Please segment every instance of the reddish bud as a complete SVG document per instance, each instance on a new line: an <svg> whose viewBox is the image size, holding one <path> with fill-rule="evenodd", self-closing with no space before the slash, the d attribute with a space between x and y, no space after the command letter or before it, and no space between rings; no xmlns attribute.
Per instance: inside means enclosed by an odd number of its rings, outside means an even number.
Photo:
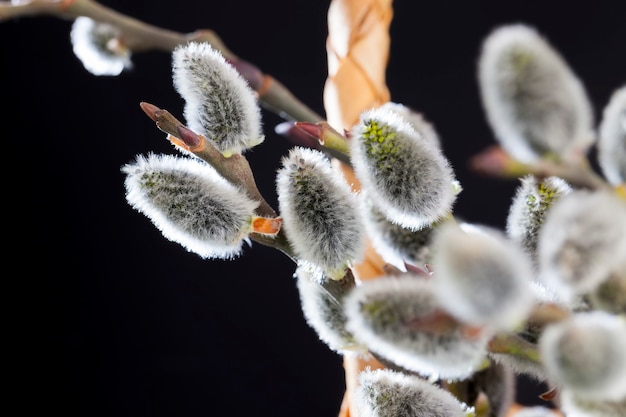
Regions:
<svg viewBox="0 0 626 417"><path fill-rule="evenodd" d="M277 125L275 128L276 133L286 138L295 145L311 148L315 149L319 147L319 141L316 137L311 135L308 131L303 129L299 126L300 122L295 122L287 121ZM309 124L315 126L314 124L308 123Z"/></svg>
<svg viewBox="0 0 626 417"><path fill-rule="evenodd" d="M184 126L180 125L181 126L177 126L178 136L184 143L188 147L192 149L198 147L202 142L202 138L191 130Z"/></svg>
<svg viewBox="0 0 626 417"><path fill-rule="evenodd" d="M161 112L162 110L156 106L152 104L145 102L140 102L140 106L141 108L148 117L155 122L159 121L158 120L158 112Z"/></svg>

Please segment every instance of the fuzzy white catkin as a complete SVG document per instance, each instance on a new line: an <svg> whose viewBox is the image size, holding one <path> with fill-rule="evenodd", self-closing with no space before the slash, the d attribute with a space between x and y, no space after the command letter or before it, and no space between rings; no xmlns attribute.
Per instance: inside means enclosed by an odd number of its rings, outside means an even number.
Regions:
<svg viewBox="0 0 626 417"><path fill-rule="evenodd" d="M559 53L533 28L523 24L512 24L497 28L490 33L483 42L478 64L478 77L482 101L488 121L502 147L515 158L523 162L534 162L548 152L565 160L579 159L594 142L592 108L583 85Z"/></svg>
<svg viewBox="0 0 626 417"><path fill-rule="evenodd" d="M225 180L209 165L198 159L176 157L169 155L150 154L146 156L139 155L135 162L122 166L122 172L126 174L125 184L127 201L135 209L149 218L167 239L180 244L189 251L197 254L203 258L215 258L230 259L239 255L243 245L252 229L251 223L255 210L259 203L247 197L245 193Z"/></svg>
<svg viewBox="0 0 626 417"><path fill-rule="evenodd" d="M350 281L345 277L340 280L334 280L329 278L318 268L306 262L300 261L294 274L304 317L311 328L315 330L321 340L332 350L338 353L349 351L361 351L365 349L355 341L354 336L345 328L346 318L343 309L343 298L354 284L354 280Z"/></svg>
<svg viewBox="0 0 626 417"><path fill-rule="evenodd" d="M418 377L386 369L371 370L367 369L359 374L359 384L355 394L355 403L358 416L364 417L465 417L466 406L458 400L449 392L430 382Z"/></svg>
<svg viewBox="0 0 626 417"><path fill-rule="evenodd" d="M408 122L420 135L423 139L441 149L441 141L437 132L432 124L421 114L407 106L400 103L388 102L381 106L382 109L388 109L396 112Z"/></svg>
<svg viewBox="0 0 626 417"><path fill-rule="evenodd" d="M217 149L226 156L242 152L263 142L261 111L255 93L236 69L226 61L222 54L207 43L190 42L175 49L172 54L172 67L174 87L185 101L184 114L189 128L196 133L202 135L212 142Z"/></svg>
<svg viewBox="0 0 626 417"><path fill-rule="evenodd" d="M402 117L395 111L384 107L380 107L362 112L359 122L352 128L350 153L356 177L360 180L363 189L382 213L395 223L411 229L418 229L446 217L450 212L458 191L454 173L448 161L438 147L426 140Z"/></svg>
<svg viewBox="0 0 626 417"><path fill-rule="evenodd" d="M542 361L552 381L573 393L580 398L593 401L626 401L626 356L624 352L626 345L626 320L622 317L600 311L575 313L570 319L548 325L539 340L539 349Z"/></svg>
<svg viewBox="0 0 626 417"><path fill-rule="evenodd" d="M401 276L384 276L377 279L363 282L352 290L345 298L346 327L354 336L371 351L385 358L399 366L425 376L433 376L452 379L462 379L472 374L480 365L486 354L486 345L491 333L483 332L477 336L467 337L460 326L453 326L435 331L425 331L410 323L418 323L422 320L428 320L442 311L438 300L433 291L431 283L426 279L409 274Z"/></svg>
<svg viewBox="0 0 626 417"><path fill-rule="evenodd" d="M559 198L572 190L571 186L561 178L555 177L540 179L530 175L521 178L521 182L517 189L510 206L506 224L506 230L508 237L519 244L534 261L536 257L536 250L539 230L543 222L547 211Z"/></svg>
<svg viewBox="0 0 626 417"><path fill-rule="evenodd" d="M573 301L578 296L593 290L610 276L611 272L626 258L626 202L610 191L574 190L561 198L552 206L545 219L538 238L539 272L538 278L561 299L565 302Z"/></svg>
<svg viewBox="0 0 626 417"><path fill-rule="evenodd" d="M282 167L277 171L276 182L279 208L283 221L283 229L297 257L310 262L321 268L332 278L337 279L342 277L347 267L361 259L365 248L365 235L356 197L352 192L348 184L334 171L328 158L321 151L294 146L282 160Z"/></svg>
<svg viewBox="0 0 626 417"><path fill-rule="evenodd" d="M519 246L507 238L501 231L485 226L462 227L454 223L447 223L438 227L432 245L434 271L433 278L435 290L445 308L458 319L471 324L481 326L490 326L500 329L511 329L521 323L526 317L533 305L534 297L530 284L533 277L531 260Z"/></svg>
<svg viewBox="0 0 626 417"><path fill-rule="evenodd" d="M90 18L85 16L79 16L73 21L70 33L70 38L74 54L77 56L85 68L91 73L98 76L118 76L123 70L132 68L132 63L130 59L131 54L129 49L125 48L116 48L115 50L108 47L110 42L116 42L120 36L120 31L112 25L105 23L97 22Z"/></svg>
<svg viewBox="0 0 626 417"><path fill-rule="evenodd" d="M626 85L614 91L607 105L604 109L602 119L599 127L598 148L598 162L603 173L609 182L616 185L626 182Z"/></svg>

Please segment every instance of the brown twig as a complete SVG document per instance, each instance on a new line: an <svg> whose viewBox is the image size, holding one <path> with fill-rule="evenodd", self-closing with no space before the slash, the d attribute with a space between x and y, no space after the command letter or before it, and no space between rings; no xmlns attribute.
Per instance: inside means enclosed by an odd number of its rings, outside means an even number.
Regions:
<svg viewBox="0 0 626 417"><path fill-rule="evenodd" d="M160 130L168 134L167 138L176 146L193 154L211 165L220 175L233 184L240 187L247 192L249 196L260 203L256 213L260 216L270 218L277 218L276 213L259 191L251 168L244 155L238 153L227 158L221 153L205 138L189 129L169 112L154 105L143 101L139 106L149 118L154 121ZM272 247L281 251L293 260L294 255L282 228L275 237L257 233L251 234L251 239L266 246Z"/></svg>
<svg viewBox="0 0 626 417"><path fill-rule="evenodd" d="M553 161L546 158L532 164L522 163L513 158L498 145L492 145L471 158L469 162L470 168L476 172L485 175L499 178L510 179L518 178L529 174L541 178L553 176L561 178L566 181L572 186L594 190L611 188L606 180L592 170L586 159L581 159L577 164Z"/></svg>
<svg viewBox="0 0 626 417"><path fill-rule="evenodd" d="M165 52L172 52L177 46L192 42L206 42L219 51L242 75L256 91L262 105L285 119L312 122L322 122L323 118L299 100L281 83L252 64L240 58L231 51L214 31L206 29L185 34L152 25L137 19L120 13L93 0L25 0L15 4L9 1L0 1L0 22L21 17L43 15L53 16L64 19L75 19L80 16L89 17L95 21L112 25L120 31L120 42L133 53L155 50Z"/></svg>

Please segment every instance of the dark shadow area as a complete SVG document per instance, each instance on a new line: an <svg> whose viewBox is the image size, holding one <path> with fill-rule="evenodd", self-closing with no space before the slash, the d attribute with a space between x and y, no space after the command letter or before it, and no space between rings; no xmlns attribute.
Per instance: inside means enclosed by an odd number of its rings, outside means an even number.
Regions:
<svg viewBox="0 0 626 417"><path fill-rule="evenodd" d="M172 86L170 56L153 51L133 57L134 68L118 77L96 77L87 72L73 54L69 39L71 22L47 17L31 17L0 23L0 78L3 82L1 123L4 148L3 179L9 193L5 200L10 264L15 264L4 280L19 285L4 292L17 305L7 324L19 331L12 340L22 355L19 382L31 400L21 404L24 414L37 407L69 416L110 417L283 416L336 417L344 390L342 359L326 348L304 321L293 276L294 266L283 254L257 244L246 248L243 257L230 261L207 261L164 239L146 218L131 209L125 201L121 166L148 152L177 153L139 107L139 102L148 100L182 119L182 101ZM584 82L598 113L614 89L626 82L624 1L555 2L420 2L400 0L395 2L388 81L393 100L414 107L433 123L464 189L455 207L458 216L468 221L503 227L516 182L481 177L467 169L467 159L494 141L481 109L476 80L476 60L482 38L496 25L520 21L535 25L563 54ZM154 24L187 33L204 27L215 30L231 50L281 81L314 110L323 115L322 91L326 75L326 13L329 1L203 2L194 1L154 2L116 0L101 3ZM280 159L291 146L273 130L282 119L265 111L266 142L247 154L263 193L276 208L274 180ZM520 398L532 402L543 389L525 381Z"/></svg>

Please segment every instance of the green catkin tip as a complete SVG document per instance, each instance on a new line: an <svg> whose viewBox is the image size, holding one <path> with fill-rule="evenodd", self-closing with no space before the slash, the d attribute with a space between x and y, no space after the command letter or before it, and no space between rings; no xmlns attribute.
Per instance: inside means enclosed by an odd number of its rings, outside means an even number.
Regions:
<svg viewBox="0 0 626 417"><path fill-rule="evenodd" d="M548 210L562 196L570 192L571 188L563 179L556 177L549 177L541 180L529 175L522 178L512 201L507 218L506 229L508 237L517 242L532 259L536 264L538 234Z"/></svg>

